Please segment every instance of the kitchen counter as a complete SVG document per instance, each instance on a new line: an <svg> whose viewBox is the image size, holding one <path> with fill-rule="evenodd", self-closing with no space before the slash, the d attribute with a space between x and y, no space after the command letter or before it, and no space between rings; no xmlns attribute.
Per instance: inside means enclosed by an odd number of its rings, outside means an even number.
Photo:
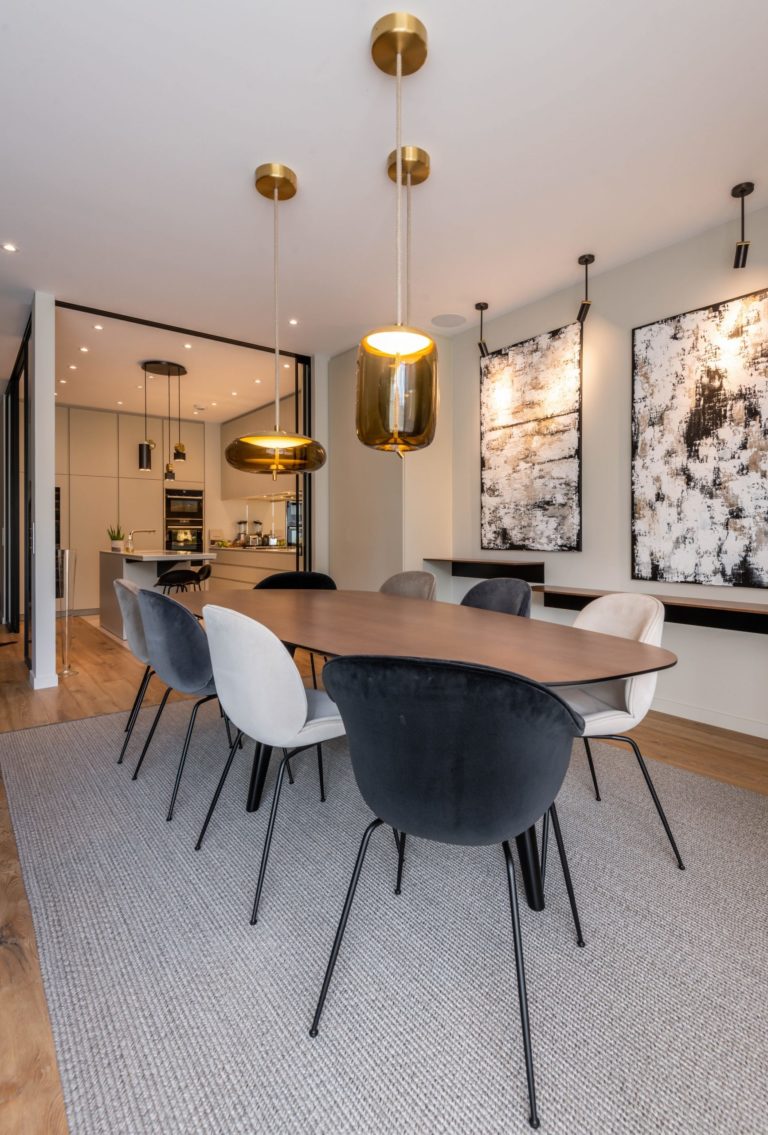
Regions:
<svg viewBox="0 0 768 1135"><path fill-rule="evenodd" d="M296 546L275 546L264 545L260 546L254 546L242 547L238 546L218 547L214 549L218 553L242 552L255 553L288 553L295 557L296 551Z"/></svg>
<svg viewBox="0 0 768 1135"><path fill-rule="evenodd" d="M218 558L218 552L191 553L187 552L168 552L161 549L153 550L139 549L132 552L100 551L99 592L99 625L119 638L125 638L122 618L113 585L116 579L125 578L145 589L155 588L158 576L175 564L180 566L199 567Z"/></svg>

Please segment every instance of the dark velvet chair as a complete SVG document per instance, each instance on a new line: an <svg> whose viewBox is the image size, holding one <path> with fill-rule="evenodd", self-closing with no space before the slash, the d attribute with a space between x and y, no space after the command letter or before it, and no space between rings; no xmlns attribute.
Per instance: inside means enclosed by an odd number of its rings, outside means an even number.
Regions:
<svg viewBox="0 0 768 1135"><path fill-rule="evenodd" d="M529 618L531 605L531 588L527 582L514 578L504 577L502 578L483 580L472 587L461 600L461 605Z"/></svg>
<svg viewBox="0 0 768 1135"><path fill-rule="evenodd" d="M136 723L153 671L148 659L147 649L138 601L139 588L134 582L124 579L113 580L113 585L123 621L124 629L129 648L136 659L144 664L145 668L125 729L126 734L117 763L122 763Z"/></svg>
<svg viewBox="0 0 768 1135"><path fill-rule="evenodd" d="M274 573L256 584L253 589L297 589L320 590L337 590L336 585L332 578L326 574L312 571L289 571Z"/></svg>
<svg viewBox="0 0 768 1135"><path fill-rule="evenodd" d="M193 588L197 590L202 590L202 584L210 578L212 573L212 568L210 563L205 563L198 569L194 571L194 579L192 583Z"/></svg>
<svg viewBox="0 0 768 1135"><path fill-rule="evenodd" d="M576 904L554 801L569 766L573 739L581 734L584 721L554 692L521 676L465 664L402 658L349 656L332 659L325 668L325 688L337 704L348 735L353 770L362 796L375 816L363 835L310 1032L315 1037L370 838L382 823L393 827L398 853L396 893L400 893L407 835L445 843L472 846L502 844L510 903L520 1011L530 1104L530 1124L538 1128L532 1055L516 881L510 841L530 829L543 814L551 817L579 945L583 945Z"/></svg>
<svg viewBox="0 0 768 1135"><path fill-rule="evenodd" d="M217 697L206 633L195 616L172 598L151 590L142 590L137 594L150 666L167 686L150 729L132 777L136 779L169 696L172 690L195 697L178 767L167 818L171 820L183 770L190 744L197 713L201 705Z"/></svg>
<svg viewBox="0 0 768 1135"><path fill-rule="evenodd" d="M162 573L157 580L155 586L162 589L163 594L168 595L172 589L177 591L186 592L189 587L194 585L198 574L196 570L185 568L171 568Z"/></svg>

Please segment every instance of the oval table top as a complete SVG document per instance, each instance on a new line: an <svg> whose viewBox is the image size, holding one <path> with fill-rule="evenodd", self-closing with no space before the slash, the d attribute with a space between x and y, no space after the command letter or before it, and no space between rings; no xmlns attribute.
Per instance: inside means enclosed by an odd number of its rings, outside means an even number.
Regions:
<svg viewBox="0 0 768 1135"><path fill-rule="evenodd" d="M378 654L448 660L479 664L517 673L550 686L584 684L622 678L669 668L677 663L676 655L667 650L630 640L536 619L523 618L442 602L415 599L362 591L209 589L173 596L199 617L208 603L241 612L268 626L283 642L325 655Z"/></svg>

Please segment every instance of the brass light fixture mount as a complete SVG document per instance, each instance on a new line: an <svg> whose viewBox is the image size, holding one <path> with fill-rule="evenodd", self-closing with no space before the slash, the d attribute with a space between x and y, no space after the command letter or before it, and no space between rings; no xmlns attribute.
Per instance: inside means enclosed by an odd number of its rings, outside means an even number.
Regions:
<svg viewBox="0 0 768 1135"><path fill-rule="evenodd" d="M419 19L407 13L395 12L384 17L375 24L371 34L371 53L373 61L380 70L396 79L396 146L387 159L388 175L396 187L395 259L396 263L396 316L393 322L378 326L363 336L358 348L357 367L356 429L359 440L366 446L400 455L428 446L434 439L437 407L437 347L431 335L410 324L411 187L426 181L430 172L429 154L420 148L402 145L402 78L419 70L427 58L427 31ZM403 188L406 196L406 231L404 240L402 218Z"/></svg>
<svg viewBox="0 0 768 1135"><path fill-rule="evenodd" d="M279 305L279 202L288 200L296 195L298 188L297 176L291 168L281 163L264 163L256 169L254 179L256 191L274 203L274 345L275 423L274 430L239 437L228 445L225 451L227 463L244 472L268 474L275 480L278 474L294 474L315 472L325 464L327 453L321 444L307 436L280 430L280 394Z"/></svg>
<svg viewBox="0 0 768 1135"><path fill-rule="evenodd" d="M483 323L484 313L488 310L489 304L483 300L475 304L475 310L479 311L480 315L480 335L478 345L481 357L487 357L490 353L484 338L483 329Z"/></svg>
<svg viewBox="0 0 768 1135"><path fill-rule="evenodd" d="M580 255L578 259L578 264L584 267L585 277L585 287L584 298L581 302L577 317L578 322L583 325L589 313L591 305L588 295L588 278L589 266L595 262L595 255L590 253Z"/></svg>
<svg viewBox="0 0 768 1135"><path fill-rule="evenodd" d="M746 267L750 242L745 239L745 198L753 193L755 186L754 182L743 182L734 186L731 191L731 196L740 200L741 218L741 239L737 241L733 265L734 269L740 269Z"/></svg>

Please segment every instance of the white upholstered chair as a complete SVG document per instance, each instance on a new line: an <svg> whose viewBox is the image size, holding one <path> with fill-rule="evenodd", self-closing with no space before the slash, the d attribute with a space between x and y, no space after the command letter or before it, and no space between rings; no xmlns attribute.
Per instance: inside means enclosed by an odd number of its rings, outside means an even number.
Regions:
<svg viewBox="0 0 768 1135"><path fill-rule="evenodd" d="M236 752L238 739L244 734L261 743L261 761L268 761L272 747L282 748L284 755L279 767L265 840L251 922L256 921L280 795L286 770L290 775L289 761L309 749L316 748L322 800L324 796L322 742L345 736L345 728L335 704L324 691L305 688L298 670L288 650L271 630L246 615L214 605L206 605L203 610L217 692L224 713L235 726L237 733L196 845L199 849Z"/></svg>
<svg viewBox="0 0 768 1135"><path fill-rule="evenodd" d="M652 705L658 675L654 672L627 679L581 686L558 688L557 692L585 720L584 741L597 800L601 800L589 739L600 738L627 743L633 750L680 868L684 868L676 843L641 752L635 740L626 734L643 720ZM574 625L580 629L626 638L651 645L661 645L664 620L664 606L658 599L650 595L617 593L600 597L588 604L577 616Z"/></svg>

